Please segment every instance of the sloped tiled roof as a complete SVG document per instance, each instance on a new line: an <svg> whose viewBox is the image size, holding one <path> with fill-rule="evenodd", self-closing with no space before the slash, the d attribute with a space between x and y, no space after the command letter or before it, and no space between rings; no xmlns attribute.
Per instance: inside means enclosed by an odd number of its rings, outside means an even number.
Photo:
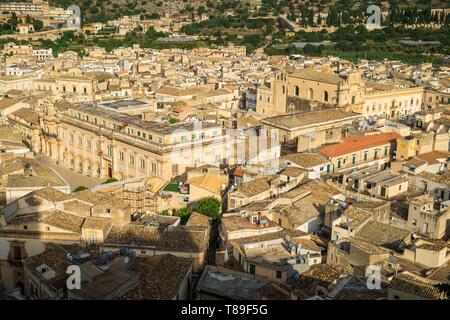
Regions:
<svg viewBox="0 0 450 320"><path fill-rule="evenodd" d="M181 258L168 254L164 254L143 259L139 258L134 262L130 269L140 274L137 286L128 291L119 298L129 300L140 300L144 299L159 300L171 300L176 298L186 277L192 266L192 262L188 259Z"/></svg>
<svg viewBox="0 0 450 320"><path fill-rule="evenodd" d="M431 284L424 281L420 280L412 275L401 273L399 274L395 275L392 279L390 283L390 288L400 291L412 294L425 298L430 299L438 299L442 296L438 289Z"/></svg>
<svg viewBox="0 0 450 320"><path fill-rule="evenodd" d="M388 133L383 133L374 135L364 136L354 136L348 137L343 139L343 142L326 146L320 148L319 151L326 155L330 157L334 157L347 154L353 152L355 152L386 144L394 141L401 136L395 132L390 132Z"/></svg>

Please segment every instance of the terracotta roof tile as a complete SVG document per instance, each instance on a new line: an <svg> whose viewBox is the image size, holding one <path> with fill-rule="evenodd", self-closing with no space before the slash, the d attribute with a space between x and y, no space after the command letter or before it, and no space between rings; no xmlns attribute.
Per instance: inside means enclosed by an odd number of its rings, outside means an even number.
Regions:
<svg viewBox="0 0 450 320"><path fill-rule="evenodd" d="M416 277L415 276L403 273L399 274L395 275L392 279L390 283L390 288L400 291L405 292L429 299L438 299L442 296L438 289L431 284L421 280Z"/></svg>
<svg viewBox="0 0 450 320"><path fill-rule="evenodd" d="M319 151L326 155L330 157L334 157L343 155L367 149L378 146L381 146L392 142L401 136L399 134L394 132L389 133L383 133L374 135L364 136L355 136L344 138L343 142L336 144L325 146L320 148Z"/></svg>

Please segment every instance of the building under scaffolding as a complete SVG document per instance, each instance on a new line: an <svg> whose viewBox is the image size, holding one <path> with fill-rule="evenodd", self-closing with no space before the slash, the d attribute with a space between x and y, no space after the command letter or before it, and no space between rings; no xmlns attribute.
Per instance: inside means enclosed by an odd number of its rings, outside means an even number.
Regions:
<svg viewBox="0 0 450 320"><path fill-rule="evenodd" d="M136 216L142 216L146 214L159 212L161 207L161 199L167 196L160 193L168 183L170 181L155 176L134 178L97 186L92 189L92 191L99 191L114 194L122 197L130 206L131 212Z"/></svg>

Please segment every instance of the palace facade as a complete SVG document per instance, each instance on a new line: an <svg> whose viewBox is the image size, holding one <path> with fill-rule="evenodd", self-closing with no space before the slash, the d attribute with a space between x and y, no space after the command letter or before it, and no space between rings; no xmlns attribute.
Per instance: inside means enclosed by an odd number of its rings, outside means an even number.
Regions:
<svg viewBox="0 0 450 320"><path fill-rule="evenodd" d="M363 80L359 71L354 71L344 74L318 72L311 69L305 69L289 73L281 70L276 70L268 82L258 88L256 107L256 111L267 116L281 115L298 111L298 105L295 100L320 103L324 106L335 107L341 107L360 114L366 118L375 117L393 118L410 115L421 110L424 100L425 91L423 87L394 82L385 84L372 82L367 82Z"/></svg>
<svg viewBox="0 0 450 320"><path fill-rule="evenodd" d="M226 155L227 139L223 134L221 125L209 123L192 122L172 125L153 121L144 121L138 116L132 116L101 108L91 104L81 104L69 105L65 112L58 112L52 102L46 102L43 115L40 120L42 154L50 157L83 174L100 178L111 178L124 179L149 175L169 179L183 173L187 167L193 167L202 163L221 162Z"/></svg>

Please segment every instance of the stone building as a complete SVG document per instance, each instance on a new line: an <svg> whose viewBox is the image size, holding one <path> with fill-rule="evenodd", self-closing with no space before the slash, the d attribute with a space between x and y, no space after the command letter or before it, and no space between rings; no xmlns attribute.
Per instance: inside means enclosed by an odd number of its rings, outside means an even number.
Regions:
<svg viewBox="0 0 450 320"><path fill-rule="evenodd" d="M74 244L84 246L95 245L102 242L111 228L111 224L122 225L131 222L131 213L127 204L120 198L98 192L83 191L71 194L67 194L50 187L31 192L0 210L0 278L4 287L10 289L17 287L23 287L23 259L37 255L44 251L46 243L56 243L69 245Z"/></svg>
<svg viewBox="0 0 450 320"><path fill-rule="evenodd" d="M311 69L305 69L293 72L286 72L276 67L274 73L265 85L258 88L256 111L269 116L280 115L296 111L297 105L294 100L305 100L311 103L318 102L331 106L344 108L360 114L367 118L376 116L390 118L410 115L421 110L424 97L424 88L410 84L393 82L383 83L367 82L363 80L359 71L352 71L345 74L318 72Z"/></svg>
<svg viewBox="0 0 450 320"><path fill-rule="evenodd" d="M48 101L45 107L45 112L40 124L43 134L41 135L42 153L85 175L103 178L114 177L120 180L148 175L152 175L165 179L169 179L183 173L186 167L192 167L197 164L219 162L225 159L226 144L220 125L209 123L183 123L171 125L153 121L142 121L139 116L132 116L86 104L79 104L68 106L68 110L63 113L57 113L54 105Z"/></svg>
<svg viewBox="0 0 450 320"><path fill-rule="evenodd" d="M355 113L345 111L341 109L334 109L330 110L322 110L299 113L288 114L266 118L261 121L261 127L269 132L275 132L280 143L292 145L297 147L297 152L306 151L307 149L320 147L321 145L339 142L342 136L342 127L347 124L351 124L353 121L361 118L361 116Z"/></svg>

